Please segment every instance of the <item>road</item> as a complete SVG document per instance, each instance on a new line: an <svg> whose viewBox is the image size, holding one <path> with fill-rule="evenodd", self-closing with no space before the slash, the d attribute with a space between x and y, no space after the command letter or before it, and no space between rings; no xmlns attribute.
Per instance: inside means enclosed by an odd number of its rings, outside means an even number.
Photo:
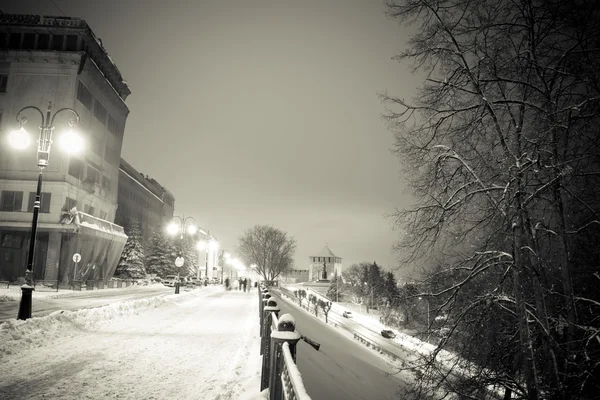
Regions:
<svg viewBox="0 0 600 400"><path fill-rule="evenodd" d="M160 285L153 285L151 286L131 286L126 288L116 289L105 289L79 292L63 291L55 293L33 293L32 306L32 317L39 317L47 315L55 311L62 310L75 310L85 308L92 308L99 307L117 302L139 299L161 295L173 294L175 289ZM16 318L18 313L19 304L19 300L0 302L0 323L7 320ZM5 292L0 291L0 295Z"/></svg>
<svg viewBox="0 0 600 400"><path fill-rule="evenodd" d="M401 394L408 385L382 357L328 325L310 315L293 304L281 299L272 292L281 310L280 314L289 313L296 319L297 329L300 333L321 344L320 350L316 351L310 346L302 341L298 343L297 352L297 364L302 376L307 391L313 400L382 400L402 398ZM352 325L357 324L353 321L341 321Z"/></svg>

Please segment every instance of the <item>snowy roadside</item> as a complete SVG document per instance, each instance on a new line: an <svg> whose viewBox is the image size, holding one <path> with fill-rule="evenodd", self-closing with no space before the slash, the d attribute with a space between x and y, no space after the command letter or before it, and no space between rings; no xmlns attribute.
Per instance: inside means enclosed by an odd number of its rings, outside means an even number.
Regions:
<svg viewBox="0 0 600 400"><path fill-rule="evenodd" d="M104 293L116 292L120 292L124 293L136 291L141 291L163 286L162 284L156 283L157 284L145 285L133 285L123 288L110 288L102 289L77 291L69 289L49 290L34 290L32 293L33 300L42 298L55 299L71 297L84 296L87 294L97 294L100 290ZM21 297L21 287L17 285L12 285L7 288L0 289L0 303L11 301L20 301Z"/></svg>
<svg viewBox="0 0 600 400"><path fill-rule="evenodd" d="M422 362L419 356L429 357L434 353L436 346L405 333L396 329L390 329L395 332L396 336L392 341L413 356L396 360L389 355L375 350L371 346L369 348L391 363L399 368L409 368L411 364L418 365ZM332 310L340 314L344 311L352 311L354 320L364 326L376 332L390 328L383 324L373 314L364 314L355 307L349 306L345 303L337 303L333 302ZM436 355L436 361L448 369L456 368L457 355L446 350L441 350ZM295 298L290 298L288 303L305 312L315 317L314 314L297 305ZM305 289L310 293L325 300L329 300L319 293L310 289ZM339 331L352 338L353 334L342 327ZM325 317L321 311L317 318L325 322ZM280 291L282 297L288 297L286 294ZM334 322L333 327L337 327Z"/></svg>
<svg viewBox="0 0 600 400"><path fill-rule="evenodd" d="M46 398L69 399L96 398L117 399L230 399L261 400L266 398L266 392L259 393L260 367L257 303L253 294L239 292L226 292L220 287L211 287L204 290L124 302L103 307L72 312L57 312L47 316L23 321L8 321L0 325L0 354L3 358L0 364L0 391L6 399L31 399Z"/></svg>
<svg viewBox="0 0 600 400"><path fill-rule="evenodd" d="M196 293L200 293L206 295L217 292L219 288L211 288L207 290L195 292L184 292L178 295L159 296L116 303L101 307L71 311L62 310L54 312L46 316L33 318L24 321L15 319L0 323L0 361L5 355L17 353L25 349L42 346L69 330L80 331L84 328L88 328L101 321L135 314L147 309L160 307L167 304L182 300ZM121 289L107 289L111 290L123 290Z"/></svg>

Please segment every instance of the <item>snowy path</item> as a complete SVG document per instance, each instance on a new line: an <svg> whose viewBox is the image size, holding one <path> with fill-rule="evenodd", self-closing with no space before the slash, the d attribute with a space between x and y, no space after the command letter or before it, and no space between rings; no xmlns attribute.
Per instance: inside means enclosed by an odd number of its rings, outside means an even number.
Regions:
<svg viewBox="0 0 600 400"><path fill-rule="evenodd" d="M92 328L72 328L64 332L66 337L56 338L42 347L29 349L4 357L0 366L0 399L225 399L238 397L248 376L256 373L254 365L248 365L258 352L252 342L259 343L256 333L258 324L256 293L228 292L219 291L211 294L190 295L181 300L153 309L143 311L136 315L99 322Z"/></svg>

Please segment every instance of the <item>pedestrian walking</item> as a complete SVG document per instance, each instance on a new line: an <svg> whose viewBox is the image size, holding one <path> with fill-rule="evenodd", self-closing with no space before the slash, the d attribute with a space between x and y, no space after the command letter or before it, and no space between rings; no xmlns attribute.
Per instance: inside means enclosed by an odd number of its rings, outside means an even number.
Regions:
<svg viewBox="0 0 600 400"><path fill-rule="evenodd" d="M244 293L245 291L246 293L247 284L247 280L245 277L242 282L243 286Z"/></svg>

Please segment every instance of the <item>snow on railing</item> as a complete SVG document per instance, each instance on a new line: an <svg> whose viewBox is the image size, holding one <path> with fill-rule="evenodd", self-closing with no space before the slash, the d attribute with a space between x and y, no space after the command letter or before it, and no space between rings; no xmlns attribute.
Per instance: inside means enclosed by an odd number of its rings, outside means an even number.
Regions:
<svg viewBox="0 0 600 400"><path fill-rule="evenodd" d="M301 335L296 330L295 319L289 314L285 314L279 317L279 309L276 302L272 299L268 289L262 284L259 293L259 310L261 341L260 353L263 357L262 362L260 392L268 388L269 400L281 400L285 399L302 400L311 400L305 389L300 372L296 365L296 343L302 339L318 350L321 345Z"/></svg>

